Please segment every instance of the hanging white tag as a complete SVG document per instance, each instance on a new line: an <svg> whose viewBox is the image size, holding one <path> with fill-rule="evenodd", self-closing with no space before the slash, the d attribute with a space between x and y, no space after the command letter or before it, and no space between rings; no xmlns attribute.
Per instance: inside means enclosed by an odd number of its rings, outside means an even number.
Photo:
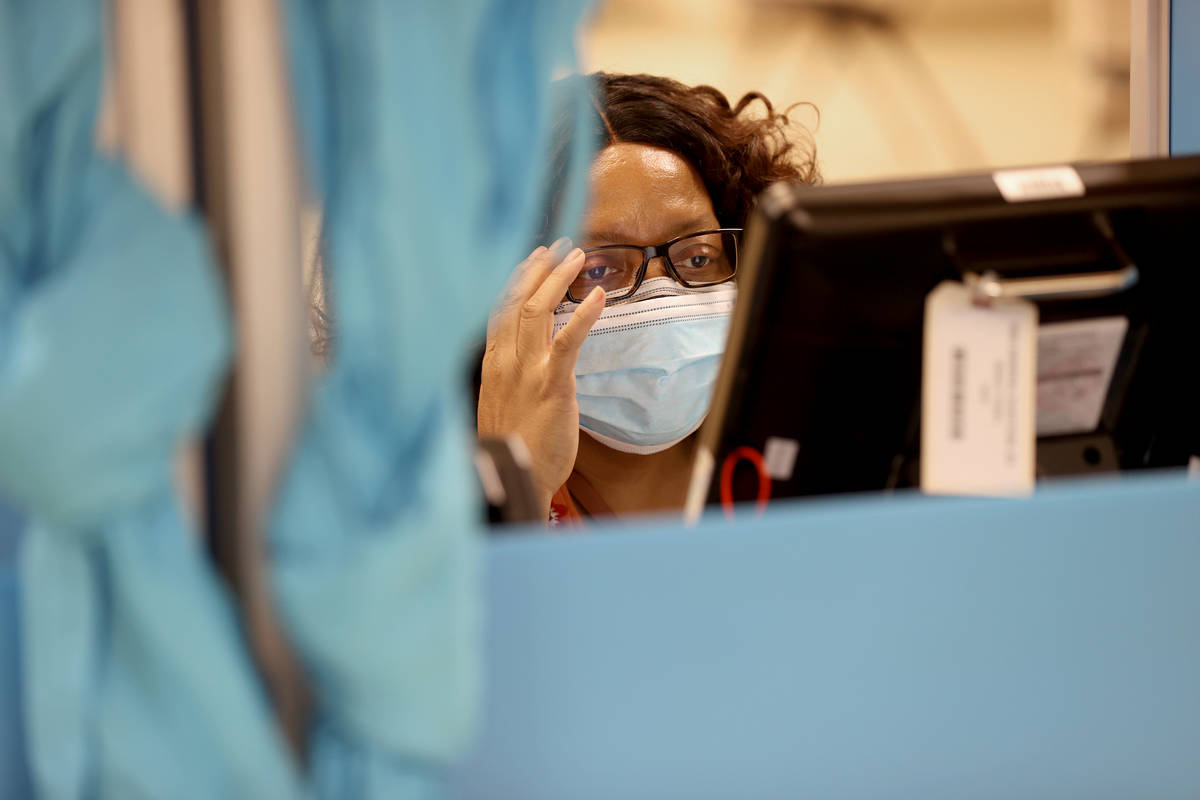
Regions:
<svg viewBox="0 0 1200 800"><path fill-rule="evenodd" d="M1023 494L1032 491L1035 475L1036 342L1038 314L1035 304L1022 299L996 299L985 305L974 304L970 288L947 280L934 289L926 299L922 383L921 487L924 492L944 494Z"/></svg>

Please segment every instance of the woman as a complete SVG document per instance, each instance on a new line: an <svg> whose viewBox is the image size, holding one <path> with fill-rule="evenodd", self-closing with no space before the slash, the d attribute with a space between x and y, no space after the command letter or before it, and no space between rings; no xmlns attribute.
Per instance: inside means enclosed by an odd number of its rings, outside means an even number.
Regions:
<svg viewBox="0 0 1200 800"><path fill-rule="evenodd" d="M747 94L732 108L721 92L708 86L689 87L664 77L597 73L593 99L606 137L590 171L590 198L577 248L565 240L535 250L518 269L515 282L490 321L481 379L478 425L480 436L521 435L530 450L538 499L552 521L576 521L585 516L682 509L694 451L694 434L707 412L735 293L737 242L756 195L776 180L816 183L818 176L811 146L799 148L787 137L789 121L758 93Z"/></svg>

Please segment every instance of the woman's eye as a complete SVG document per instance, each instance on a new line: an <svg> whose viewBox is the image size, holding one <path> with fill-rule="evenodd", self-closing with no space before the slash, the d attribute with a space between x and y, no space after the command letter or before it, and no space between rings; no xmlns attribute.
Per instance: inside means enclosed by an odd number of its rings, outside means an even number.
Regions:
<svg viewBox="0 0 1200 800"><path fill-rule="evenodd" d="M586 279L593 281L598 281L604 278L608 271L609 267L601 265L584 268L583 274Z"/></svg>
<svg viewBox="0 0 1200 800"><path fill-rule="evenodd" d="M719 254L712 251L712 248L704 248L700 250L693 250L692 252L683 254L681 258L674 263L677 267L690 270L697 270L707 268L713 266L719 259Z"/></svg>

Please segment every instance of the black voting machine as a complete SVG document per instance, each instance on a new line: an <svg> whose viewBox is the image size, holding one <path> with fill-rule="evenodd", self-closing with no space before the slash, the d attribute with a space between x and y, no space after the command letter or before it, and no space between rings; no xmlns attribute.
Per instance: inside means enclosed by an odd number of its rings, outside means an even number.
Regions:
<svg viewBox="0 0 1200 800"><path fill-rule="evenodd" d="M703 428L693 496L714 503L916 486L919 459L922 327L925 296L944 279L974 283L979 291L1023 296L1037 302L1041 326L1069 320L1126 319L1127 324L1097 424L1092 430L1038 438L1038 478L1183 465L1200 450L1200 321L1196 314L1200 285L1195 236L1200 230L1200 157L1074 165L1069 167L824 187L778 184L765 192L749 225L739 268L739 299L710 415ZM771 439L791 443L785 474L764 475L762 455Z"/></svg>

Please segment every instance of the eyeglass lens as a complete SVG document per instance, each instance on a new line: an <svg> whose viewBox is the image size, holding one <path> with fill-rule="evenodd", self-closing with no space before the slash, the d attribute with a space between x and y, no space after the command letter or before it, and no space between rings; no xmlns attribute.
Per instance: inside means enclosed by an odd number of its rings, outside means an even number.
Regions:
<svg viewBox="0 0 1200 800"><path fill-rule="evenodd" d="M696 287L719 283L732 277L736 268L737 250L737 239L734 233L706 233L681 239L670 246L667 255L678 278L685 286ZM633 291L644 257L643 249L635 247L607 247L585 253L585 265L567 293L572 301L581 302L596 285L603 287L610 300L620 299Z"/></svg>

